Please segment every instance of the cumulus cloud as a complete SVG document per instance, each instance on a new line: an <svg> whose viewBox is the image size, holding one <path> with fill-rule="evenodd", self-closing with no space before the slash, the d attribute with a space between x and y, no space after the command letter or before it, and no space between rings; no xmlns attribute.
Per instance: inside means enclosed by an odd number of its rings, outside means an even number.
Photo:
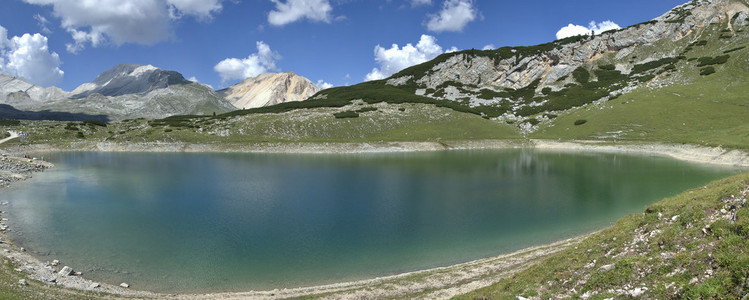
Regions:
<svg viewBox="0 0 749 300"><path fill-rule="evenodd" d="M619 25L609 20L598 23L594 22L596 21L591 21L587 27L579 25L571 24L561 28L556 34L557 39L560 39L574 36L583 35L591 35L591 33L598 34L607 31L621 28Z"/></svg>
<svg viewBox="0 0 749 300"><path fill-rule="evenodd" d="M478 11L474 6L472 0L445 0L441 11L438 14L430 15L426 25L428 30L436 32L441 32L448 31L457 32L462 31L467 24L475 20L478 16Z"/></svg>
<svg viewBox="0 0 749 300"><path fill-rule="evenodd" d="M85 1L75 0L23 0L31 4L52 6L54 16L61 20L61 26L73 37L74 43L66 45L69 52L76 53L83 49L89 44L95 48L109 42L119 45L126 43L134 43L150 45L168 38L172 35L172 21L187 15L193 16L200 19L210 19L212 14L220 11L222 7L221 0L89 0Z"/></svg>
<svg viewBox="0 0 749 300"><path fill-rule="evenodd" d="M256 44L258 52L250 55L246 58L242 59L236 58L228 58L220 62L214 66L214 70L221 76L223 85L232 80L242 80L247 78L254 77L260 74L277 70L276 65L276 60L280 59L280 55L271 49L267 44L259 40Z"/></svg>
<svg viewBox="0 0 749 300"><path fill-rule="evenodd" d="M7 36L7 31L4 27L0 26L0 73L23 78L34 84L45 86L50 86L61 82L65 73L59 68L61 63L58 53L48 51L48 38L38 33L32 35L27 33L21 36L15 36L9 39Z"/></svg>
<svg viewBox="0 0 749 300"><path fill-rule="evenodd" d="M365 76L365 81L377 80L385 78L405 68L430 60L443 53L442 47L437 44L435 37L427 35L421 35L420 41L414 47L410 42L401 48L397 44L393 44L390 49L386 49L377 44L374 51L375 60L379 67L374 69Z"/></svg>
<svg viewBox="0 0 749 300"><path fill-rule="evenodd" d="M496 46L493 44L487 44L489 45L485 45L482 49L483 50L491 50L496 49Z"/></svg>
<svg viewBox="0 0 749 300"><path fill-rule="evenodd" d="M307 19L314 22L321 22L330 23L332 18L331 14L332 8L328 0L286 0L285 3L280 0L270 0L276 5L276 9L270 12L268 16L268 21L271 25L280 26L295 22L302 19Z"/></svg>
<svg viewBox="0 0 749 300"><path fill-rule="evenodd" d="M333 85L321 79L317 81L316 85L321 88L324 89L332 88L333 86Z"/></svg>

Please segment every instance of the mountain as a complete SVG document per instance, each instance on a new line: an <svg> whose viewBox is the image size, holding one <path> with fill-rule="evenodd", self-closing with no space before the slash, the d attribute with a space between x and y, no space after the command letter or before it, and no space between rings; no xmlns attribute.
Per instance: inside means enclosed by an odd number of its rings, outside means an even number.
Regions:
<svg viewBox="0 0 749 300"><path fill-rule="evenodd" d="M187 80L179 72L162 70L153 66L147 65L120 64L98 76L93 82L83 84L71 92L65 92L56 87L42 88L29 83L22 79L0 75L0 104L7 104L21 110L69 113L76 115L104 115L113 120L140 118L162 118L174 115L185 115L222 113L234 110L234 106L210 88Z"/></svg>
<svg viewBox="0 0 749 300"><path fill-rule="evenodd" d="M241 109L254 108L273 105L281 103L301 101L305 100L321 90L319 87L306 78L290 72L283 73L265 73L252 78L247 79L229 88L217 91L222 95L236 107Z"/></svg>
<svg viewBox="0 0 749 300"><path fill-rule="evenodd" d="M354 100L361 99L369 103L385 102L392 103L431 103L514 125L527 134L555 126L555 117L571 112L577 108L607 103L616 110L616 98L630 99L629 94L663 91L668 87L690 87L679 96L700 98L700 93L730 83L730 89L745 87L747 73L747 56L749 4L742 0L695 0L679 6L655 19L621 29L609 31L590 36L571 37L536 46L516 47L504 47L493 50L467 50L443 54L428 62L405 69L384 80L367 82L352 86L335 88L321 91L304 104L303 108L343 106Z"/></svg>

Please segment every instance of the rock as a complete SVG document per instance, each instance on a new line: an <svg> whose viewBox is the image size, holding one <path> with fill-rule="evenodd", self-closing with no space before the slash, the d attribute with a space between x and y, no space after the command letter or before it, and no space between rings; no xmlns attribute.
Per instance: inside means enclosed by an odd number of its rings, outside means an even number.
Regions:
<svg viewBox="0 0 749 300"><path fill-rule="evenodd" d="M679 217L679 215L676 215L672 217L671 220L672 221L677 221Z"/></svg>
<svg viewBox="0 0 749 300"><path fill-rule="evenodd" d="M521 296L516 296L516 299L519 300L527 300L529 299Z"/></svg>
<svg viewBox="0 0 749 300"><path fill-rule="evenodd" d="M607 264L609 265L605 265L599 268L599 271L605 272L610 271L615 269L615 265L613 264Z"/></svg>
<svg viewBox="0 0 749 300"><path fill-rule="evenodd" d="M93 283L91 283L88 287L89 290L92 290L96 288L100 287L100 284L95 282Z"/></svg>
<svg viewBox="0 0 749 300"><path fill-rule="evenodd" d="M124 288L129 288L129 284L125 283L121 283L120 286Z"/></svg>
<svg viewBox="0 0 749 300"><path fill-rule="evenodd" d="M64 266L62 269L58 274L64 276L68 276L72 274L73 273L73 269L68 266Z"/></svg>
<svg viewBox="0 0 749 300"><path fill-rule="evenodd" d="M24 286L28 285L28 282L24 279L20 279L19 282L20 285Z"/></svg>
<svg viewBox="0 0 749 300"><path fill-rule="evenodd" d="M59 260L53 260L51 264L52 266L56 266L59 265Z"/></svg>

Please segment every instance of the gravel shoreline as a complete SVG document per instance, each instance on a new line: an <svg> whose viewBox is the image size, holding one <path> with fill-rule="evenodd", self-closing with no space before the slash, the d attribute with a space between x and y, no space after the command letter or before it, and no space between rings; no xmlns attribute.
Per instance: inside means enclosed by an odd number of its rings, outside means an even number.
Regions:
<svg viewBox="0 0 749 300"><path fill-rule="evenodd" d="M537 262L542 258L577 244L589 235L582 236L547 245L525 249L509 254L456 265L372 279L321 286L267 291L254 291L235 293L191 294L160 294L93 282L65 269L64 265L53 262L42 262L10 242L3 230L0 234L0 246L2 254L16 265L15 271L24 273L31 279L76 290L109 293L108 297L134 297L164 299L244 299L248 298L271 299L316 296L324 298L395 298L401 297L436 298L448 298L490 285ZM590 141L562 142L543 140L515 141L493 140L474 141L361 143L299 143L221 144L151 143L130 144L81 142L65 146L45 145L29 145L8 147L0 161L0 190L13 182L28 179L31 174L55 166L50 163L11 156L23 153L41 153L61 151L148 152L235 152L258 153L362 153L451 150L456 149L487 149L530 148L561 151L581 151L654 154L694 162L743 167L749 167L749 154L743 151L685 145L645 144L604 144Z"/></svg>

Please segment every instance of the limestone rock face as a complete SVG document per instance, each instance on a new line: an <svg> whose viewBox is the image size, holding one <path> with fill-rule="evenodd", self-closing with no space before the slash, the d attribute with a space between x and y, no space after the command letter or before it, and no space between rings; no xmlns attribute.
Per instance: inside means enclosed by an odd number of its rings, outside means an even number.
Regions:
<svg viewBox="0 0 749 300"><path fill-rule="evenodd" d="M699 32L706 26L732 18L735 26L746 25L749 14L749 7L744 3L732 0L702 0L686 3L651 21L616 31L610 31L559 46L549 50L530 55L520 54L503 58L468 54L459 52L434 66L423 74L416 74L415 82L421 87L434 88L448 81L458 82L467 85L503 87L516 89L528 86L533 81L541 79L541 86L553 83L569 74L578 67L607 53L617 53L617 57L625 57L637 47L652 44L663 39L680 40L695 32ZM387 83L400 82L398 77L392 77ZM644 58L645 61L659 59L663 57ZM620 65L617 69L626 69Z"/></svg>
<svg viewBox="0 0 749 300"><path fill-rule="evenodd" d="M321 90L319 87L306 78L297 75L291 72L283 73L265 73L252 78L249 78L229 88L219 91L229 102L237 108L244 109L262 107L281 103L306 100Z"/></svg>

